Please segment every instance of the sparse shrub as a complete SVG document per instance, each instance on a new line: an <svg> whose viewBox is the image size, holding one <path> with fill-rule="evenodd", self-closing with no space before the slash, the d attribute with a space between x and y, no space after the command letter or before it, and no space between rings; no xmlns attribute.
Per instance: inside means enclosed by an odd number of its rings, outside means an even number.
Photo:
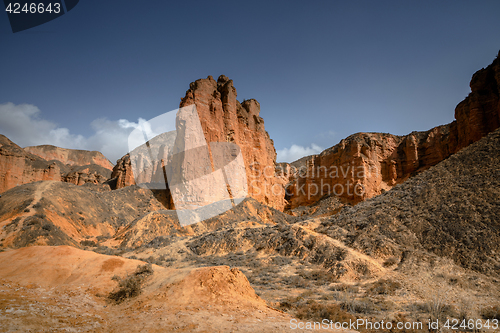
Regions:
<svg viewBox="0 0 500 333"><path fill-rule="evenodd" d="M42 206L40 202L37 203L32 206L32 207L36 209L39 208L43 207Z"/></svg>
<svg viewBox="0 0 500 333"><path fill-rule="evenodd" d="M337 280L334 275L323 269L315 269L317 270L305 271L307 270L302 270L298 272L298 275L307 280L312 280L317 281L318 284L333 282L337 281Z"/></svg>
<svg viewBox="0 0 500 333"><path fill-rule="evenodd" d="M146 248L154 248L159 249L157 248L165 247L169 245L173 242L172 237L159 236L155 237L155 238L145 245Z"/></svg>
<svg viewBox="0 0 500 333"><path fill-rule="evenodd" d="M340 304L341 308L352 313L361 313L363 314L372 313L376 308L373 302L367 298L363 298L358 300L354 299L349 302L344 302Z"/></svg>
<svg viewBox="0 0 500 333"><path fill-rule="evenodd" d="M340 306L336 304L321 304L317 302L312 300L304 304L298 305L296 309L296 317L302 320L305 319L316 320L320 321L324 319L332 320L334 322L343 322L351 320L354 321L357 319L354 316L342 310Z"/></svg>
<svg viewBox="0 0 500 333"><path fill-rule="evenodd" d="M101 242L106 240L110 238L110 236L108 235L100 235L96 237L96 240L99 242Z"/></svg>
<svg viewBox="0 0 500 333"><path fill-rule="evenodd" d="M397 313L394 319L390 320L392 324L392 328L388 330L386 329L362 329L361 332L364 333L378 333L382 332L393 333L413 333L428 332L427 325L419 320L414 321L407 317L401 313ZM405 328L397 329L397 322L404 323L411 323L412 328ZM421 327L423 329L418 329Z"/></svg>
<svg viewBox="0 0 500 333"><path fill-rule="evenodd" d="M309 288L311 285L311 283L307 280L301 277L302 276L293 275L295 276L290 276L283 278L283 283L296 288Z"/></svg>
<svg viewBox="0 0 500 333"><path fill-rule="evenodd" d="M25 208L24 211L25 212L30 212L30 209L29 208Z"/></svg>
<svg viewBox="0 0 500 333"><path fill-rule="evenodd" d="M272 263L279 266L282 266L291 264L294 261L290 258L281 256L276 256L272 258Z"/></svg>
<svg viewBox="0 0 500 333"><path fill-rule="evenodd" d="M399 282L388 279L381 279L376 282L372 284L372 285L368 290L368 292L372 294L385 295L390 295L394 294L396 290L401 288L401 284Z"/></svg>
<svg viewBox="0 0 500 333"><path fill-rule="evenodd" d="M43 213L38 213L34 214L34 216L39 218L41 219L45 219L46 217L46 215L42 212Z"/></svg>
<svg viewBox="0 0 500 333"><path fill-rule="evenodd" d="M97 245L95 241L91 240L84 240L80 241L80 243L82 246L96 247Z"/></svg>
<svg viewBox="0 0 500 333"><path fill-rule="evenodd" d="M116 255L118 256L124 253L125 251L125 249L120 250L107 247L108 246L99 246L91 250L97 253L108 255Z"/></svg>
<svg viewBox="0 0 500 333"><path fill-rule="evenodd" d="M147 277L153 274L152 264L146 264L137 266L136 270L133 274L126 277L127 278L122 279L115 275L112 279L118 282L118 290L111 292L108 296L108 298L118 304L126 300L126 299L138 296L141 292L142 286L144 282Z"/></svg>
<svg viewBox="0 0 500 333"><path fill-rule="evenodd" d="M399 260L395 257L394 256L390 257L384 261L383 266L385 267L389 267L395 265L398 261Z"/></svg>
<svg viewBox="0 0 500 333"><path fill-rule="evenodd" d="M480 313L483 318L492 320L495 319L500 320L500 305L496 305L494 306L489 306L482 309Z"/></svg>
<svg viewBox="0 0 500 333"><path fill-rule="evenodd" d="M432 319L443 319L447 317L451 317L456 318L458 317L458 313L455 311L454 307L450 305L445 303L445 300L438 297L436 297L431 301L429 302L428 306L429 310L429 314L430 314Z"/></svg>
<svg viewBox="0 0 500 333"><path fill-rule="evenodd" d="M54 225L52 223L48 222L43 222L42 225L42 229L46 231L51 231L53 229Z"/></svg>
<svg viewBox="0 0 500 333"><path fill-rule="evenodd" d="M330 287L330 290L335 291L346 291L354 293L357 293L359 289L359 287L355 285L353 285L342 283L338 283L340 284L336 284Z"/></svg>
<svg viewBox="0 0 500 333"><path fill-rule="evenodd" d="M459 302L458 313L458 318L460 321L465 320L471 319L471 311L472 307L470 299L462 299L460 303Z"/></svg>

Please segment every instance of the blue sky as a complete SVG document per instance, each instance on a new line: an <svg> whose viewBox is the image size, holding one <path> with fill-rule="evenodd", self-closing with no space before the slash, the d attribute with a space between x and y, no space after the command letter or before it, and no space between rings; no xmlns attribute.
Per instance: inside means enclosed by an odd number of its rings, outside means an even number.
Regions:
<svg viewBox="0 0 500 333"><path fill-rule="evenodd" d="M500 1L357 1L291 2L287 1L217 2L196 1L173 3L165 1L102 1L82 0L72 11L51 22L16 34L11 32L6 13L0 15L0 132L22 146L48 143L70 148L102 150L113 162L126 152L126 135L140 119L149 119L177 108L190 83L196 79L223 74L233 79L240 100L254 98L261 103L261 114L281 159L289 161L337 144L341 139L356 132L385 132L404 135L414 130L424 130L453 121L455 107L469 92L469 81L475 71L490 64L500 50Z"/></svg>

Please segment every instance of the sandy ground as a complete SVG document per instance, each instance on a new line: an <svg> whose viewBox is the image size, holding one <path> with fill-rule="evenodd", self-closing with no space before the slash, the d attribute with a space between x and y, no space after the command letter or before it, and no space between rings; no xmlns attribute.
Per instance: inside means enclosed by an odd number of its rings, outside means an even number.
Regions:
<svg viewBox="0 0 500 333"><path fill-rule="evenodd" d="M111 278L115 275L123 277L134 272L141 261L103 255L66 246L52 247L34 246L0 253L0 332L7 332L289 332L298 332L290 328L291 316L266 305L265 301L256 295L245 276L238 270L223 266L179 270L153 266L154 274L146 280L142 294L119 304L111 303L105 296L118 285ZM312 330L299 330L304 333Z"/></svg>

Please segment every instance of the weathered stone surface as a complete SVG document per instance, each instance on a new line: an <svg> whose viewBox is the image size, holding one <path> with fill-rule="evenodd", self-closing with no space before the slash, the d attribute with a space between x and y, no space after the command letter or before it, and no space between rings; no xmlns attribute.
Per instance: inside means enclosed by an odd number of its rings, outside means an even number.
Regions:
<svg viewBox="0 0 500 333"><path fill-rule="evenodd" d="M111 178L116 178L116 189L122 188L128 186L135 184L134 177L130 161L130 155L126 153L122 158L118 160L112 171Z"/></svg>
<svg viewBox="0 0 500 333"><path fill-rule="evenodd" d="M500 61L498 57L490 66L475 73L471 81L471 94L456 107L455 116L456 120L450 124L436 127L426 132L413 132L405 136L400 136L378 133L358 133L341 140L339 144L324 151L318 155L313 155L289 165L281 164L289 180L286 196L289 208L312 204L326 195L336 195L345 202L355 204L388 190L412 176L435 165L461 149L476 141L500 126Z"/></svg>
<svg viewBox="0 0 500 333"><path fill-rule="evenodd" d="M72 166L74 165L79 166L95 164L109 170L113 170L113 164L101 153L97 151L91 151L61 148L50 145L40 145L38 146L33 146L25 147L24 150L41 158L49 161L52 160L56 160L68 165Z"/></svg>
<svg viewBox="0 0 500 333"><path fill-rule="evenodd" d="M35 181L42 180L62 180L62 174L65 174L69 168L58 161L47 161L24 150L4 136L0 134L0 193L16 186Z"/></svg>
<svg viewBox="0 0 500 333"><path fill-rule="evenodd" d="M278 210L282 210L285 204L283 187L286 182L284 178L276 177L275 173L276 163L276 153L273 143L265 129L263 119L259 116L260 110L260 104L254 99L238 102L236 90L233 85L233 81L222 75L216 81L210 76L205 79L200 79L190 84L190 88L186 93L185 97L181 100L180 107L186 107L195 103L207 145L211 142L226 142L235 143L240 147L244 162L247 176L248 192L249 196ZM117 179L117 189L134 183L130 159L127 155L118 161L111 176ZM215 169L212 153L209 145L209 152L211 163Z"/></svg>
<svg viewBox="0 0 500 333"><path fill-rule="evenodd" d="M77 151L73 154L70 149L57 150L60 148L49 146L42 146L41 150L36 147L28 147L31 149L23 149L4 136L0 134L0 193L17 186L28 183L43 180L67 181L79 185L89 182L94 183L101 183L107 180L111 172L109 168L94 164L86 165L81 165L77 164L78 159L83 163L90 161L94 158L100 163L104 161L99 159L99 155L105 159L100 153L94 152L90 152L87 156L85 151ZM46 160L41 157L29 152L32 151L44 152L44 147L49 147L48 152L65 152L61 157L61 161L56 159ZM51 153L45 154L49 158L58 157ZM62 161L70 161L72 165L64 164Z"/></svg>
<svg viewBox="0 0 500 333"><path fill-rule="evenodd" d="M283 182L275 176L276 158L276 153L273 143L264 127L264 121L260 116L260 104L254 99L247 100L240 103L236 100L237 94L232 81L222 74L216 82L210 75L207 79L201 79L191 83L190 88L180 103L181 108L195 103L207 142L231 142L236 144L240 147L245 164L249 195L259 201L279 210L284 208L284 199Z"/></svg>
<svg viewBox="0 0 500 333"><path fill-rule="evenodd" d="M353 207L345 206L339 213L324 220L315 230L341 241L348 246L373 257L399 257L402 264L422 250L453 259L457 265L493 276L499 277L500 258L498 254L500 249L500 206L498 200L500 192L500 128L432 167L380 196L365 201Z"/></svg>
<svg viewBox="0 0 500 333"><path fill-rule="evenodd" d="M64 181L77 185L83 185L87 183L100 184L105 182L109 179L111 174L111 170L98 165L92 164L94 165L88 165L76 167L73 167L72 170L63 177Z"/></svg>
<svg viewBox="0 0 500 333"><path fill-rule="evenodd" d="M458 145L459 149L463 148L476 141L500 126L500 53L491 65L476 72L473 76L470 83L471 93L462 102L457 105L455 112L455 117L457 121L457 125Z"/></svg>

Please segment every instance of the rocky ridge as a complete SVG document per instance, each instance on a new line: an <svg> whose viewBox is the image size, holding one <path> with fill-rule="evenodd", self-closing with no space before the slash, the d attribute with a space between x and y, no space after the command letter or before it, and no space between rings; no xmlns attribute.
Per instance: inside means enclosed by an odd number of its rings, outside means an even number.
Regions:
<svg viewBox="0 0 500 333"><path fill-rule="evenodd" d="M0 134L0 193L17 186L28 183L43 180L52 180L69 182L78 185L82 185L86 183L102 183L108 180L111 174L111 164L101 153L78 150L64 149L51 146L42 146L28 147L24 149L20 147L4 136Z"/></svg>
<svg viewBox="0 0 500 333"><path fill-rule="evenodd" d="M355 204L380 194L385 191L447 158L461 149L478 140L500 126L500 57L497 57L489 66L476 72L473 76L470 83L471 92L467 98L458 104L455 110L455 121L447 125L438 126L426 132L413 132L405 136L400 136L378 133L356 133L340 141L340 143L316 155L301 160L299 164L282 165L289 180L287 194L288 208L293 208L314 203L324 196L334 194L348 203Z"/></svg>

